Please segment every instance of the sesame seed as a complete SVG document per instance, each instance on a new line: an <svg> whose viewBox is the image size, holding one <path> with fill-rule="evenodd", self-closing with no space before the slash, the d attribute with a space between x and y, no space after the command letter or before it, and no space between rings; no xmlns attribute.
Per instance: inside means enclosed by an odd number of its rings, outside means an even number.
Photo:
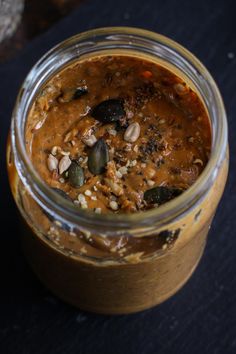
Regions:
<svg viewBox="0 0 236 354"><path fill-rule="evenodd" d="M87 190L83 193L87 196L91 196L92 194L93 193L89 190Z"/></svg>
<svg viewBox="0 0 236 354"><path fill-rule="evenodd" d="M91 196L91 200L96 201L97 199L97 197L95 196Z"/></svg>

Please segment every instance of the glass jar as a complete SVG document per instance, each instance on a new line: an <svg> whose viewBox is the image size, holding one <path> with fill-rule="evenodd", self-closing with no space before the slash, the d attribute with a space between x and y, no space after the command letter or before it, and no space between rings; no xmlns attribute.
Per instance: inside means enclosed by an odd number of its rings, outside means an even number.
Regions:
<svg viewBox="0 0 236 354"><path fill-rule="evenodd" d="M82 309L100 313L115 314L136 312L163 302L183 286L195 269L203 253L209 228L224 189L228 170L227 133L227 123L223 103L216 84L204 66L190 53L178 44L163 36L141 29L121 27L96 29L77 35L61 43L43 56L26 77L18 96L13 114L8 146L7 160L10 184L16 203L21 213L23 226L21 234L24 252L32 268L44 284L55 294L66 301ZM209 115L212 131L212 149L209 161L203 172L192 186L180 196L155 209L132 214L97 214L76 208L68 201L45 184L40 178L26 153L24 135L27 116L36 96L48 80L64 67L78 60L101 55L111 55L116 53L143 58L153 61L168 68L186 81L200 97ZM152 244L150 251L132 253L117 257L112 251L112 245L117 243L125 240L127 248L136 242L147 251ZM84 242L91 244L91 252L86 254L82 246Z"/></svg>

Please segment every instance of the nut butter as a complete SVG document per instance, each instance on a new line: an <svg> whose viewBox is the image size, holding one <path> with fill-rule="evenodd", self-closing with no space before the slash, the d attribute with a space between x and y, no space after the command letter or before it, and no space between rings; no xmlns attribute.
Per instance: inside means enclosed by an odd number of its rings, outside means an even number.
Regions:
<svg viewBox="0 0 236 354"><path fill-rule="evenodd" d="M25 82L14 111L8 153L8 166L11 189L23 218L23 228L21 235L26 256L37 275L49 289L64 300L86 310L102 313L128 313L142 310L160 303L176 292L189 278L201 257L211 221L223 191L228 169L227 146L227 127L223 103L214 82L204 67L189 53L173 42L161 36L143 30L124 28L108 28L88 32L69 39L51 51L34 67Z"/></svg>

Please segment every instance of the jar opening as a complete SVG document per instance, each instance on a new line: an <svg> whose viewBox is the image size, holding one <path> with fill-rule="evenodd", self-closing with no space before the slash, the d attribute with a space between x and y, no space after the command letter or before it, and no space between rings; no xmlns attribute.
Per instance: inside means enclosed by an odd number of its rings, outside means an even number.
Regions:
<svg viewBox="0 0 236 354"><path fill-rule="evenodd" d="M202 199L214 181L225 154L227 143L227 124L225 110L220 93L213 79L205 67L189 52L179 44L161 35L141 29L125 27L108 27L85 32L72 37L56 46L43 56L30 71L23 84L18 96L13 114L12 131L12 144L16 158L16 168L24 184L29 186L38 203L64 217L72 222L89 225L90 224L101 226L105 223L108 227L113 229L150 226L163 226L172 220L181 216ZM158 58L160 62L167 63L184 75L194 86L201 97L211 119L212 135L212 146L210 158L205 168L194 184L181 195L157 208L131 214L96 214L87 210L80 210L72 205L65 199L45 184L36 172L26 151L24 140L25 126L29 110L36 95L46 81L65 66L86 56L92 56L101 53L117 52L122 51L130 52L129 56L135 53L151 58Z"/></svg>

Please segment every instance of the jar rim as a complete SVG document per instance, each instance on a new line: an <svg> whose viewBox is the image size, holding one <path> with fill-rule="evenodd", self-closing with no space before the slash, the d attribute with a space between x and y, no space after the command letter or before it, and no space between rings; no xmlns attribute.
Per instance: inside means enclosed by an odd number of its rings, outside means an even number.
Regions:
<svg viewBox="0 0 236 354"><path fill-rule="evenodd" d="M211 75L202 63L190 52L182 46L174 41L160 34L150 31L133 27L104 27L94 29L74 35L58 44L46 53L32 68L25 79L19 92L13 112L12 125L12 148L17 156L16 161L16 168L24 184L29 185L33 191L34 195L40 204L55 212L70 221L82 225L104 226L104 222L109 228L116 230L130 228L150 227L155 226L161 227L184 214L203 198L205 194L214 181L224 157L227 146L227 124L225 108L218 88L214 80ZM24 140L24 134L22 134L22 124L19 123L23 116L26 121L28 111L25 108L28 96L33 82L39 77L46 74L45 65L50 63L55 55L62 54L66 48L70 48L84 41L96 42L100 37L112 41L126 38L130 46L140 40L152 46L154 56L158 45L168 49L190 69L198 76L200 81L205 84L206 94L211 95L212 113L213 122L212 127L213 142L209 161L195 183L179 196L157 208L129 214L125 213L115 214L97 214L91 211L79 209L52 189L40 178L31 161L26 151Z"/></svg>

